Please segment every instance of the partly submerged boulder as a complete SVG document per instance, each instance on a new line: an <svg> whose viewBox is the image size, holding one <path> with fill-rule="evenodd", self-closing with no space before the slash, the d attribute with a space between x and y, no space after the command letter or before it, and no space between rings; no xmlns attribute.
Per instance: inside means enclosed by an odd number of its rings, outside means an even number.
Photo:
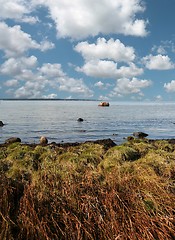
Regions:
<svg viewBox="0 0 175 240"><path fill-rule="evenodd" d="M4 126L4 124L1 120L0 123L0 127Z"/></svg>
<svg viewBox="0 0 175 240"><path fill-rule="evenodd" d="M141 139L142 139L148 136L148 134L143 132L135 132L134 131L133 136L138 138Z"/></svg>
<svg viewBox="0 0 175 240"><path fill-rule="evenodd" d="M109 102L101 102L97 105L99 106L108 107L109 106Z"/></svg>
<svg viewBox="0 0 175 240"><path fill-rule="evenodd" d="M79 122L83 122L84 121L83 118L78 118L77 121Z"/></svg>
<svg viewBox="0 0 175 240"><path fill-rule="evenodd" d="M101 102L97 105L100 106L109 106L109 102Z"/></svg>

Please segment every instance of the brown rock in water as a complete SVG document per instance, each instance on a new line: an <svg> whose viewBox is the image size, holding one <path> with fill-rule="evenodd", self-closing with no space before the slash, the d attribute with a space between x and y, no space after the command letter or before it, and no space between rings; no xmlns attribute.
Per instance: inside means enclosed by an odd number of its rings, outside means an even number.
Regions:
<svg viewBox="0 0 175 240"><path fill-rule="evenodd" d="M100 102L98 105L98 106L109 107L109 102Z"/></svg>
<svg viewBox="0 0 175 240"><path fill-rule="evenodd" d="M41 136L40 140L40 144L44 145L48 143L48 139L46 137L42 136Z"/></svg>

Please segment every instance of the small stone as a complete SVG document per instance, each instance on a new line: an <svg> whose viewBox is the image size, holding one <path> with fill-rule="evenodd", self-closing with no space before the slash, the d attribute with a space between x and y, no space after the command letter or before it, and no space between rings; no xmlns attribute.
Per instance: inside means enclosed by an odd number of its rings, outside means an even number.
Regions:
<svg viewBox="0 0 175 240"><path fill-rule="evenodd" d="M42 136L41 136L40 140L40 144L42 144L43 145L48 143L48 139L46 137Z"/></svg>

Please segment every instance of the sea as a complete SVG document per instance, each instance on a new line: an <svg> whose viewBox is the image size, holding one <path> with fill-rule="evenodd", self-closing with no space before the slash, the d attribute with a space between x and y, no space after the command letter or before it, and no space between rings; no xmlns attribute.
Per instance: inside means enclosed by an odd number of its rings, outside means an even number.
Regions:
<svg viewBox="0 0 175 240"><path fill-rule="evenodd" d="M127 136L132 136L133 132L137 132L139 131L147 133L149 139L160 139L175 138L175 103L163 102L111 102L109 107L98 107L99 101L88 101L38 100L0 100L0 119L5 125L0 128L0 143L4 143L7 138L14 137L20 137L23 143L38 143L41 136L47 137L49 143L54 142L58 143L71 142L80 142L91 141L110 138L117 144L120 144L126 141ZM85 121L79 122L76 120L81 117Z"/></svg>

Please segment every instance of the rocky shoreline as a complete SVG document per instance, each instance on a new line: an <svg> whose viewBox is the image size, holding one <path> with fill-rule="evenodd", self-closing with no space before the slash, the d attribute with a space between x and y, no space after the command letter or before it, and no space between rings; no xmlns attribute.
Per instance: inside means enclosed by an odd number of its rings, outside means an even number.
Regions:
<svg viewBox="0 0 175 240"><path fill-rule="evenodd" d="M48 139L46 137L42 136L39 140L38 143L23 143L21 139L18 137L12 137L6 140L5 141L4 143L0 143L0 147L7 146L13 143L20 143L24 145L32 146L36 146L41 145L41 146L52 145L50 146L54 145L60 147L65 147L78 146L84 143L91 143L103 145L106 149L108 149L117 145L111 138L100 139L96 140L90 140L82 142L63 142L59 143L53 142L48 143ZM136 137L130 136L129 136L125 139L125 143L126 141L130 142L139 140L143 140L148 143L152 143L158 141L166 141L171 144L175 144L175 138L159 139L157 139L141 138L137 136ZM133 133L134 136L134 134L136 135L138 133ZM119 144L122 145L123 143Z"/></svg>

